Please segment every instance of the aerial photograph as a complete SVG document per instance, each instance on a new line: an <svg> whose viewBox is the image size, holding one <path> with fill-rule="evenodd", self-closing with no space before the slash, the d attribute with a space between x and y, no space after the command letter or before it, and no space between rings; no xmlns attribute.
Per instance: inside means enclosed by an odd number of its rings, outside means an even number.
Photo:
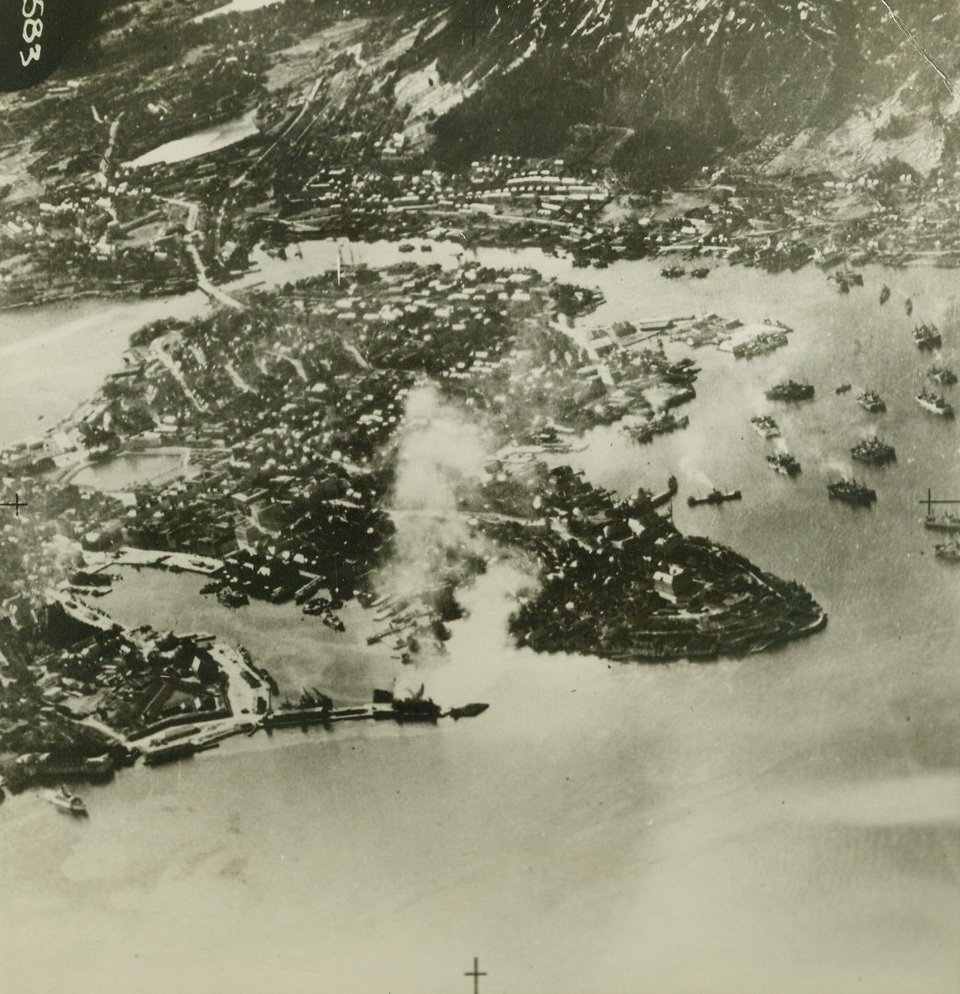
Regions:
<svg viewBox="0 0 960 994"><path fill-rule="evenodd" d="M0 989L21 994L295 994L956 994L960 989L960 271L960 5L949 0L4 0L0 91Z"/></svg>

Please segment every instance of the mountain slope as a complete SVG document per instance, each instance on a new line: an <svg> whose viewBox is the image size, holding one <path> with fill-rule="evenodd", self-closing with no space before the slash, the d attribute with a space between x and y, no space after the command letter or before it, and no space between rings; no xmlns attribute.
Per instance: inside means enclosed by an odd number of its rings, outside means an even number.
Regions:
<svg viewBox="0 0 960 994"><path fill-rule="evenodd" d="M502 3L456 0L427 20L419 40L394 67L400 76L426 64L435 67L439 85L466 85L464 98L432 124L436 155L453 163L487 151L551 154L567 146L574 123L632 129L637 136L619 151L620 166L687 170L708 159L718 148L747 148L772 135L790 136L813 127L825 135L858 114L896 116L908 131L955 116L955 102L935 70L922 57L882 3L865 0L733 0L512 0ZM960 13L930 0L911 0L908 30L950 78L960 71Z"/></svg>

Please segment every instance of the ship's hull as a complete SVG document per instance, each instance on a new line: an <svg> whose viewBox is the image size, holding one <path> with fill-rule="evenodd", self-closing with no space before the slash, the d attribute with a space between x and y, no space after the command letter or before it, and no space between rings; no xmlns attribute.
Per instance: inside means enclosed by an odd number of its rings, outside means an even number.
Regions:
<svg viewBox="0 0 960 994"><path fill-rule="evenodd" d="M719 504L730 501L740 500L743 496L739 490L731 493L702 498L688 497L688 506L695 506L715 504Z"/></svg>
<svg viewBox="0 0 960 994"><path fill-rule="evenodd" d="M948 404L943 407L940 407L933 403L925 399L918 396L916 400L919 405L929 412L940 417L953 418L954 414L953 408Z"/></svg>
<svg viewBox="0 0 960 994"><path fill-rule="evenodd" d="M960 519L947 519L927 518L925 521L925 526L927 529L951 532L960 532Z"/></svg>

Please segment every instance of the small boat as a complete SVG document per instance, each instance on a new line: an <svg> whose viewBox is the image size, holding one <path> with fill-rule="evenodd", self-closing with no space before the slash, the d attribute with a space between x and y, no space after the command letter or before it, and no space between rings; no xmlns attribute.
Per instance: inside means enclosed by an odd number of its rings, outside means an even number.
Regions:
<svg viewBox="0 0 960 994"><path fill-rule="evenodd" d="M889 286L884 285L881 290L879 300L881 306L885 304L889 300L891 293Z"/></svg>
<svg viewBox="0 0 960 994"><path fill-rule="evenodd" d="M84 802L79 796L70 792L65 785L61 785L58 791L54 792L48 792L46 799L61 811L77 816L86 816L88 813Z"/></svg>
<svg viewBox="0 0 960 994"><path fill-rule="evenodd" d="M677 279L685 275L687 271L682 267L677 265L673 265L660 270L660 274L663 278L672 279Z"/></svg>
<svg viewBox="0 0 960 994"><path fill-rule="evenodd" d="M935 545L935 553L937 557L953 561L960 561L960 540L952 540L952 542L939 544Z"/></svg>
<svg viewBox="0 0 960 994"><path fill-rule="evenodd" d="M217 591L216 595L218 602L227 607L235 608L249 604L249 596L243 591L229 586L226 586Z"/></svg>
<svg viewBox="0 0 960 994"><path fill-rule="evenodd" d="M705 279L709 274L710 270L706 267L699 267L691 270L690 277L697 279Z"/></svg>
<svg viewBox="0 0 960 994"><path fill-rule="evenodd" d="M839 386L835 389L835 393L839 395L846 393L850 391L852 385L849 383L844 383Z"/></svg>
<svg viewBox="0 0 960 994"><path fill-rule="evenodd" d="M928 411L936 415L948 418L952 418L954 415L953 407L945 400L943 396L935 393L923 390L915 396L919 405Z"/></svg>
<svg viewBox="0 0 960 994"><path fill-rule="evenodd" d="M490 705L486 703L474 702L462 706L450 708L448 712L449 717L451 717L455 720L459 720L460 718L477 716L487 710Z"/></svg>
<svg viewBox="0 0 960 994"><path fill-rule="evenodd" d="M849 293L850 287L850 283L846 277L842 272L838 271L830 274L827 278L828 282L832 283L837 291L844 294Z"/></svg>
<svg viewBox="0 0 960 994"><path fill-rule="evenodd" d="M706 497L700 498L690 495L687 502L690 507L707 504L718 504L729 501L740 500L742 495L740 490L725 493L717 489L713 489Z"/></svg>
<svg viewBox="0 0 960 994"><path fill-rule="evenodd" d="M398 251L402 253L409 253L415 251L415 247L412 243L405 242L398 245Z"/></svg>

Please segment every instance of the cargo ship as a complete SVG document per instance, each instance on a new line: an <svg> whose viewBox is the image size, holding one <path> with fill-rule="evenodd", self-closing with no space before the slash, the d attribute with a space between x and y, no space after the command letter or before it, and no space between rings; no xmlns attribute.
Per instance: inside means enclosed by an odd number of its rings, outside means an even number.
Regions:
<svg viewBox="0 0 960 994"><path fill-rule="evenodd" d="M960 532L960 514L956 514L948 513L941 515L928 514L925 519L924 524L927 529L954 532Z"/></svg>
<svg viewBox="0 0 960 994"><path fill-rule="evenodd" d="M732 352L735 358L749 358L787 345L788 341L786 331L781 329L776 329L765 332L761 332L748 341L743 342L733 346Z"/></svg>
<svg viewBox="0 0 960 994"><path fill-rule="evenodd" d="M627 432L635 441L642 443L650 443L655 436L686 428L689 424L689 418L685 416L678 419L667 411L661 415L641 425L624 427Z"/></svg>
<svg viewBox="0 0 960 994"><path fill-rule="evenodd" d="M702 498L689 496L687 502L690 507L707 504L718 504L729 501L740 500L742 495L740 490L725 493L717 489L713 489L707 496Z"/></svg>
<svg viewBox="0 0 960 994"><path fill-rule="evenodd" d="M759 415L751 418L751 424L758 433L766 438L776 437L780 435L779 427L775 419L767 415Z"/></svg>
<svg viewBox="0 0 960 994"><path fill-rule="evenodd" d="M873 465L882 465L896 460L896 452L894 447L884 442L879 437L872 437L861 441L851 448L851 454L854 459Z"/></svg>
<svg viewBox="0 0 960 994"><path fill-rule="evenodd" d="M913 334L914 341L918 348L925 349L939 348L942 343L941 335L935 324L931 324L923 323L915 327Z"/></svg>
<svg viewBox="0 0 960 994"><path fill-rule="evenodd" d="M800 383L791 379L774 385L766 391L766 397L771 400L792 401L807 400L813 398L815 391L813 385Z"/></svg>
<svg viewBox="0 0 960 994"><path fill-rule="evenodd" d="M879 394L871 390L866 390L858 396L857 403L863 408L871 413L882 413L886 411L886 406Z"/></svg>
<svg viewBox="0 0 960 994"><path fill-rule="evenodd" d="M917 403L923 408L936 415L947 418L954 418L954 413L953 407L947 402L943 396L935 393L922 390L916 397Z"/></svg>
<svg viewBox="0 0 960 994"><path fill-rule="evenodd" d="M868 506L877 499L876 492L872 489L857 483L855 480L843 480L826 485L830 498L860 506Z"/></svg>
<svg viewBox="0 0 960 994"><path fill-rule="evenodd" d="M767 461L776 472L793 477L801 472L801 466L798 460L788 453L784 452L766 456Z"/></svg>
<svg viewBox="0 0 960 994"><path fill-rule="evenodd" d="M949 386L957 383L957 375L950 367L937 363L932 366L928 371L927 376L942 386Z"/></svg>
<svg viewBox="0 0 960 994"><path fill-rule="evenodd" d="M953 561L960 561L960 541L954 539L952 542L939 544L935 545L935 553L937 557Z"/></svg>

